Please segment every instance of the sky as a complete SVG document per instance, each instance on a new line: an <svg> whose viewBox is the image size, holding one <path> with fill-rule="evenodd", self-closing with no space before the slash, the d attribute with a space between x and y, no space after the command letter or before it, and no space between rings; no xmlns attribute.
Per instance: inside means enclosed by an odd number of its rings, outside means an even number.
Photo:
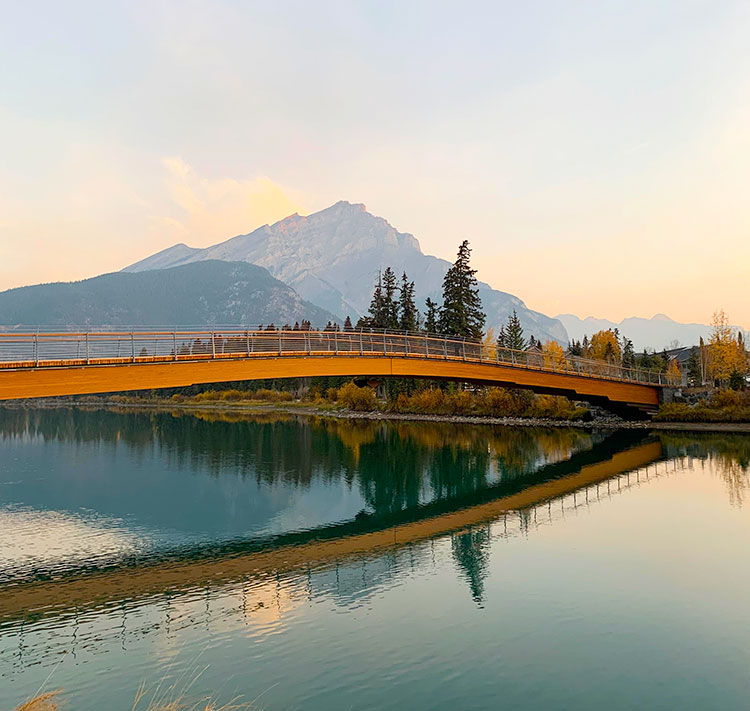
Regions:
<svg viewBox="0 0 750 711"><path fill-rule="evenodd" d="M41 282L79 279L115 270L177 242L203 247L295 213L311 213L342 199L364 204L399 230L415 234L425 252L452 260L460 240L469 239L480 278L547 314L568 313L617 319L663 312L680 321L705 323L722 307L736 325L750 326L750 3L709 0L537 2L291 1L150 0L146 2L0 2L0 289Z"/></svg>

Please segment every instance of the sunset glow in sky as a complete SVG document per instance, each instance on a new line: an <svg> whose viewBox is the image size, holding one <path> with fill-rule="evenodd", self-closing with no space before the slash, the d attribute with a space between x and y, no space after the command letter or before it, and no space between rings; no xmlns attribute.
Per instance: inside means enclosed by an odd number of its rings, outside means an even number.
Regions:
<svg viewBox="0 0 750 711"><path fill-rule="evenodd" d="M460 239L469 238L481 279L550 315L565 312L615 319L663 312L680 321L709 322L714 308L724 308L733 323L750 326L750 2L717 0L538 2L298 2L260 1L38 2L4 3L0 33L0 289L44 281L73 280L115 270L179 241L202 247L298 212L314 212L342 199L362 203L402 231L414 233L425 252L452 259Z"/></svg>

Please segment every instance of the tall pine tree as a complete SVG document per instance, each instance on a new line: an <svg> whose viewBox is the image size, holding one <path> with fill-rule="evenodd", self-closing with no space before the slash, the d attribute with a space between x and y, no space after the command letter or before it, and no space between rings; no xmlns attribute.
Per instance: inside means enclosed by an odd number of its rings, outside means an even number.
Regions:
<svg viewBox="0 0 750 711"><path fill-rule="evenodd" d="M448 270L444 278L443 287L443 305L440 315L439 327L442 333L475 339L482 338L486 317L482 310L482 306L477 287L476 271L469 266L471 252L468 240L464 240L459 248L456 261Z"/></svg>
<svg viewBox="0 0 750 711"><path fill-rule="evenodd" d="M697 386L702 384L703 377L702 373L699 348L695 346L692 346L690 357L687 363L688 372L688 376L693 386Z"/></svg>
<svg viewBox="0 0 750 711"><path fill-rule="evenodd" d="M425 306L426 310L425 314L424 329L428 334L434 334L438 333L439 325L439 318L440 316L438 304L428 297L425 301Z"/></svg>
<svg viewBox="0 0 750 711"><path fill-rule="evenodd" d="M632 340L628 338L623 338L624 341L622 353L622 365L626 368L631 368L635 367L636 359Z"/></svg>
<svg viewBox="0 0 750 711"><path fill-rule="evenodd" d="M524 350L527 345L522 326L515 310L510 315L506 324L501 330L501 335L498 339L498 346L501 347L514 350ZM502 337L503 343L499 342Z"/></svg>
<svg viewBox="0 0 750 711"><path fill-rule="evenodd" d="M415 286L413 281L409 282L405 271L402 276L399 298L399 329L406 331L416 331L418 323L418 314L414 299Z"/></svg>
<svg viewBox="0 0 750 711"><path fill-rule="evenodd" d="M383 328L385 320L385 313L383 291L383 276L381 271L379 271L373 295L368 311L368 316L366 325L375 328Z"/></svg>
<svg viewBox="0 0 750 711"><path fill-rule="evenodd" d="M382 277L383 317L382 328L397 329L399 326L399 315L398 300L396 294L398 289L396 276L390 266L384 270Z"/></svg>

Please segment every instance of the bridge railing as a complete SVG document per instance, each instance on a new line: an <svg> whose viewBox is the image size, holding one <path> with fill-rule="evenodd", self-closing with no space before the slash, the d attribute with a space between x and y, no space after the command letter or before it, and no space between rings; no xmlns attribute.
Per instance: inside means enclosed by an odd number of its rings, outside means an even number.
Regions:
<svg viewBox="0 0 750 711"><path fill-rule="evenodd" d="M128 331L0 333L0 368L33 368L165 362L210 359L298 356L391 356L486 363L612 380L659 385L678 385L662 372L621 366L603 361L548 353L538 349L516 350L456 337L381 330L336 331L332 330L209 330L165 331Z"/></svg>

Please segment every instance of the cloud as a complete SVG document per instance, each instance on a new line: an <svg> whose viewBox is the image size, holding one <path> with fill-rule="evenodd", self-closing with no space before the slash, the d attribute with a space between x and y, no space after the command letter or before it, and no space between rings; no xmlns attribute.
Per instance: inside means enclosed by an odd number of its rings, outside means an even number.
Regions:
<svg viewBox="0 0 750 711"><path fill-rule="evenodd" d="M305 201L300 194L279 184L265 176L248 179L238 179L226 177L212 179L200 176L195 169L179 157L167 157L161 160L166 173L165 185L171 204L169 214L154 218L151 230L163 242L168 235L171 241L187 242L193 246L206 246L235 235L248 232L264 224L274 222L292 213L306 211Z"/></svg>

